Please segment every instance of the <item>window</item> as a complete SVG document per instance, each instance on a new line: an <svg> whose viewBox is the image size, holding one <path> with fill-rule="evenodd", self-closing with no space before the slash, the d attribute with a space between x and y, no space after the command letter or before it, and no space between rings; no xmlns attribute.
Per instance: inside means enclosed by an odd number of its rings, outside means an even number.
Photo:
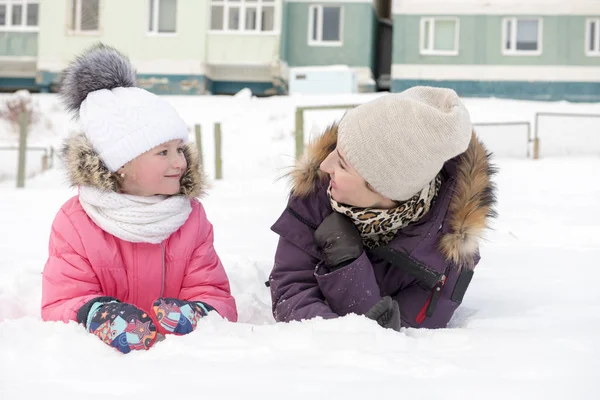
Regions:
<svg viewBox="0 0 600 400"><path fill-rule="evenodd" d="M585 45L586 55L591 56L600 56L600 18L595 19L588 19L586 22L586 36Z"/></svg>
<svg viewBox="0 0 600 400"><path fill-rule="evenodd" d="M274 0L211 0L211 14L210 25L212 31L254 32L270 32L274 31L275 23L275 7Z"/></svg>
<svg viewBox="0 0 600 400"><path fill-rule="evenodd" d="M38 24L39 0L0 0L0 30L15 30L19 31L28 30L37 30Z"/></svg>
<svg viewBox="0 0 600 400"><path fill-rule="evenodd" d="M71 14L70 29L75 32L84 32L95 33L99 31L99 0L71 0L71 6L70 10Z"/></svg>
<svg viewBox="0 0 600 400"><path fill-rule="evenodd" d="M176 33L177 17L177 0L148 0L149 6L149 32L157 34L170 33Z"/></svg>
<svg viewBox="0 0 600 400"><path fill-rule="evenodd" d="M542 20L538 18L506 18L503 24L503 40L502 47L504 55L540 55L542 52Z"/></svg>
<svg viewBox="0 0 600 400"><path fill-rule="evenodd" d="M342 22L343 16L342 7L338 6L332 6L314 5L309 8L309 36L308 41L309 45L318 46L338 46L342 45Z"/></svg>
<svg viewBox="0 0 600 400"><path fill-rule="evenodd" d="M422 18L420 28L420 53L424 55L435 55L454 56L459 54L459 20L456 18Z"/></svg>

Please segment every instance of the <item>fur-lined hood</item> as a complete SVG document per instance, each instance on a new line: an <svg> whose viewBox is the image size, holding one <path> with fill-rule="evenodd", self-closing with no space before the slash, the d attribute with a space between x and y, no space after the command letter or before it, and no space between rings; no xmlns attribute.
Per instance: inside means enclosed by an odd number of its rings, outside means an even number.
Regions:
<svg viewBox="0 0 600 400"><path fill-rule="evenodd" d="M120 176L110 171L93 148L88 138L82 133L65 139L60 154L67 172L68 180L71 186L90 186L105 191L118 191ZM197 153L193 145L187 144L184 148L184 153L187 163L187 167L180 181L181 185L180 194L190 198L196 198L202 196L206 188L206 184Z"/></svg>
<svg viewBox="0 0 600 400"><path fill-rule="evenodd" d="M440 242L440 248L446 259L460 266L473 264L473 260L478 250L479 243L485 230L489 227L490 220L496 216L494 208L495 204L495 187L491 179L496 170L489 162L490 155L473 131L470 143L466 151L457 157L456 168L456 182L451 200L449 205L447 218L450 225L450 231L443 236ZM315 191L319 182L325 182L328 178L327 174L319 170L320 164L337 145L338 125L334 124L326 130L323 134L307 147L304 154L290 173L292 184L291 192L293 196L305 197Z"/></svg>

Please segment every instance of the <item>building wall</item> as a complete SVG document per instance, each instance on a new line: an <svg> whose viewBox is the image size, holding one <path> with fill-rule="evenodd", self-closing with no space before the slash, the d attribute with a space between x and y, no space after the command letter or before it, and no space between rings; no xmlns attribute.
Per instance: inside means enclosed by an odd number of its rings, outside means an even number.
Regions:
<svg viewBox="0 0 600 400"><path fill-rule="evenodd" d="M517 3L490 0L486 6L466 0L443 3L426 0L422 2L410 0L396 4L393 17L394 25L392 80L392 91L400 91L415 85L432 85L455 88L462 96L490 96L545 100L600 101L600 57L588 56L585 51L586 18L600 16L600 3L589 0L527 0ZM537 17L542 18L541 55L504 55L502 49L502 26L504 17ZM452 56L426 55L420 54L420 22L422 17L456 17L459 21L459 41L458 54ZM431 15L430 9L436 9L439 13Z"/></svg>
<svg viewBox="0 0 600 400"><path fill-rule="evenodd" d="M206 31L208 20L206 13L208 0L179 0L177 12L177 32L173 34L148 34L149 12L147 1L132 1L100 0L100 28L98 34L78 33L71 33L68 28L70 0L45 0L40 2L40 34L38 46L38 81L46 85L48 79L55 79L57 74L78 54L95 43L100 42L114 46L128 55L143 79L149 76L159 76L170 80L172 76L182 76L187 80L196 78L200 80L205 73Z"/></svg>
<svg viewBox="0 0 600 400"><path fill-rule="evenodd" d="M282 18L286 33L282 34L280 51L282 60L290 67L330 65L346 65L360 68L363 75L366 70L371 77L374 64L374 55L375 14L372 1L368 0L344 1L332 1L292 0L284 3L284 8ZM309 45L309 13L310 5L339 5L343 6L342 29L342 46L317 46Z"/></svg>
<svg viewBox="0 0 600 400"><path fill-rule="evenodd" d="M0 31L0 57L36 57L38 50L38 32Z"/></svg>
<svg viewBox="0 0 600 400"><path fill-rule="evenodd" d="M140 64L140 73L168 68L170 72L176 69L187 72L200 72L197 65L203 60L206 46L205 33L209 17L202 18L206 13L206 0L179 0L177 12L177 33L171 34L155 35L148 33L149 10L147 1L134 1L100 0L100 32L96 35L70 33L67 26L69 14L68 5L70 0L45 0L40 2L41 10L40 27L39 56L41 69L55 70L66 65L74 56L92 44L99 41L116 46ZM156 63L157 58L165 61Z"/></svg>
<svg viewBox="0 0 600 400"><path fill-rule="evenodd" d="M4 3L9 6L5 11L5 24L0 27L0 90L5 91L26 88L32 90L37 90L35 83L36 65L38 46L38 26L24 26L22 20L9 23L11 10L10 9L10 3ZM22 4L13 0L12 5ZM23 14L21 18L26 18Z"/></svg>
<svg viewBox="0 0 600 400"><path fill-rule="evenodd" d="M505 17L525 17L524 15L514 14L504 16L490 15L468 15L427 14L423 15L394 15L393 61L398 64L416 64L493 65L557 65L600 66L600 58L585 56L585 24L587 16L582 15L572 16L564 16L548 15L540 16L542 20L542 55L502 55L502 22ZM459 54L455 56L443 56L421 55L419 46L420 28L420 21L422 17L457 17L459 21Z"/></svg>
<svg viewBox="0 0 600 400"><path fill-rule="evenodd" d="M232 33L209 33L207 41L207 63L217 65L270 65L275 58L279 56L279 33L240 34Z"/></svg>

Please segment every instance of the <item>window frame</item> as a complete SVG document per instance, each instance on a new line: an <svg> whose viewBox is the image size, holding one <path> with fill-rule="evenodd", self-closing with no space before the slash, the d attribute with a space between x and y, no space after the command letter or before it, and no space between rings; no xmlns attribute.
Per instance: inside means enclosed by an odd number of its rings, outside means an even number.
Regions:
<svg viewBox="0 0 600 400"><path fill-rule="evenodd" d="M4 25L0 25L0 32L39 32L40 6L40 0L0 0L0 5L6 5L6 20ZM33 26L28 26L27 23L27 9L29 4L38 4L38 18L37 25ZM22 5L22 20L21 24L17 25L12 25L12 11L13 5Z"/></svg>
<svg viewBox="0 0 600 400"><path fill-rule="evenodd" d="M523 17L506 17L502 19L502 26L501 43L502 55L509 56L540 56L543 52L543 17L529 16ZM517 50L518 20L538 20L538 50ZM506 49L506 44L509 33L511 36L512 49ZM511 33L507 32L507 24L510 20L511 24Z"/></svg>
<svg viewBox="0 0 600 400"><path fill-rule="evenodd" d="M312 4L308 10L308 45L312 47L343 47L344 20L344 8L343 4ZM323 19L323 7L334 8L340 8L339 40L335 41L322 41ZM318 23L317 30L317 40L313 39L312 35L314 27L314 21L313 19L314 9L318 9L317 22Z"/></svg>
<svg viewBox="0 0 600 400"><path fill-rule="evenodd" d="M277 4L276 0L258 0L251 2L244 0L235 1L227 0L209 0L209 6L210 10L208 19L209 33L218 35L223 34L254 35L270 35L279 34L277 23ZM273 11L273 26L272 30L261 30L262 22L262 15L263 7L272 7ZM223 12L222 29L212 29L212 14L213 6L223 6ZM240 12L239 17L239 25L238 29L229 29L228 25L230 8L239 8ZM246 12L247 8L255 8L257 13L255 21L256 29L252 30L246 29Z"/></svg>
<svg viewBox="0 0 600 400"><path fill-rule="evenodd" d="M148 0L147 5L147 17L146 21L148 22L152 16L152 30L149 26L145 33L149 36L159 36L164 37L173 36L177 36L179 31L178 26L179 6L180 2L176 0L175 32L159 32L158 29L160 20L160 16L159 9L160 11L159 2L163 0ZM150 7L150 2L152 2L154 6ZM153 15L149 14L153 13Z"/></svg>
<svg viewBox="0 0 600 400"><path fill-rule="evenodd" d="M585 45L584 51L585 55L589 57L600 57L600 16L595 18L586 18L585 23L585 31L584 36L585 34L584 47ZM595 49L590 50L590 34L589 36L590 27L593 22L595 25Z"/></svg>
<svg viewBox="0 0 600 400"><path fill-rule="evenodd" d="M82 8L82 3L84 0L69 0L68 5L69 5L68 10L69 21L68 32L70 35L87 36L98 36L101 32L102 0L98 0L98 25L96 30L81 30ZM75 26L71 26L70 24L72 20L72 9L71 5L73 1L77 2L76 3L75 11L77 14L75 17Z"/></svg>
<svg viewBox="0 0 600 400"><path fill-rule="evenodd" d="M458 56L460 51L460 18L447 16L439 17L422 17L420 22L419 46L421 55L450 56ZM455 31L454 50L440 50L433 48L435 40L435 23L438 21L451 21L455 22ZM425 42L425 30L427 22L429 23L428 40L427 45Z"/></svg>

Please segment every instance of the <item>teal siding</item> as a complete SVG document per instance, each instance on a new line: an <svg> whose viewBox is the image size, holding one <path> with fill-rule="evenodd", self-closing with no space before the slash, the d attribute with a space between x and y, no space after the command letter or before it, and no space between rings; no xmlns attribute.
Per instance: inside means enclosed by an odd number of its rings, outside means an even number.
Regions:
<svg viewBox="0 0 600 400"><path fill-rule="evenodd" d="M445 64L494 65L559 65L600 66L600 57L589 57L585 55L585 21L588 16L539 16L543 19L542 38L542 54L538 56L534 55L521 55L515 56L502 54L502 20L506 17L521 17L517 15L496 16L476 15L458 16L460 27L459 56L437 56L421 55L419 47L420 21L421 17L442 17L447 16L456 17L452 15L394 15L393 64Z"/></svg>
<svg viewBox="0 0 600 400"><path fill-rule="evenodd" d="M232 95L236 93L245 88L251 89L253 95L257 96L261 96L271 94L274 89L272 82L249 82L227 81L212 81L210 85L211 93L216 94L225 95L229 94Z"/></svg>
<svg viewBox="0 0 600 400"><path fill-rule="evenodd" d="M36 83L34 78L0 78L0 91L12 91L16 90L25 89L35 92L42 90Z"/></svg>
<svg viewBox="0 0 600 400"><path fill-rule="evenodd" d="M392 83L391 92L400 92L413 86L421 85L450 88L455 90L462 97L491 97L546 101L559 101L564 100L574 102L600 102L600 83L596 82L522 82L500 81L447 81L396 79Z"/></svg>
<svg viewBox="0 0 600 400"><path fill-rule="evenodd" d="M137 76L138 86L159 95L165 94L179 94L200 95L206 93L208 84L206 77L202 75L166 75L140 74Z"/></svg>
<svg viewBox="0 0 600 400"><path fill-rule="evenodd" d="M287 52L287 47L288 49L287 43L289 39L289 21L288 13L289 8L287 2L283 1L281 8L281 18L282 20L280 36L280 59L289 64Z"/></svg>
<svg viewBox="0 0 600 400"><path fill-rule="evenodd" d="M153 93L160 95L196 95L209 93L214 94L234 94L245 88L251 89L252 93L257 96L272 94L274 89L272 82L218 81L214 81L203 75L163 75L139 74L137 78L139 86ZM45 71L38 71L37 78L37 83L40 89L48 88L52 85L56 84L58 78L58 74Z"/></svg>
<svg viewBox="0 0 600 400"><path fill-rule="evenodd" d="M38 32L0 32L0 56L21 57L37 57L38 51Z"/></svg>
<svg viewBox="0 0 600 400"><path fill-rule="evenodd" d="M328 3L297 3L283 2L283 24L281 40L281 57L292 67L301 66L344 64L353 67L366 67L373 68L374 60L374 36L375 14L372 4L364 3L338 3L343 8L342 37L342 47L308 46L309 11L310 5L328 5Z"/></svg>

